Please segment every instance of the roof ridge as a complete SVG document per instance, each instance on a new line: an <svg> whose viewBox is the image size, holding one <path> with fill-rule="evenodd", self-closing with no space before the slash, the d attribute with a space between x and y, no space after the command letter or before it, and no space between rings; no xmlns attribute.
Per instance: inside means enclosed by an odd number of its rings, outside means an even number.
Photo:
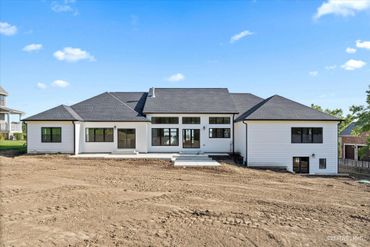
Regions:
<svg viewBox="0 0 370 247"><path fill-rule="evenodd" d="M107 92L107 94L108 94L112 97L118 101L122 104L129 108L130 109L135 113L138 114L138 112L134 110L134 109L124 102L117 97L112 94L113 93Z"/></svg>
<svg viewBox="0 0 370 247"><path fill-rule="evenodd" d="M275 96L270 96L254 106L237 118L239 119L243 119L243 120L250 115L256 111L265 104L273 98Z"/></svg>
<svg viewBox="0 0 370 247"><path fill-rule="evenodd" d="M294 103L299 104L299 105L310 109L317 112L324 114L328 116L335 117L327 113L313 108L308 106L296 101L290 99L277 94L274 95L269 98L278 97L279 97Z"/></svg>
<svg viewBox="0 0 370 247"><path fill-rule="evenodd" d="M79 120L83 120L83 118L70 106L62 104L61 106L62 106L67 110L70 115L71 113L71 116Z"/></svg>

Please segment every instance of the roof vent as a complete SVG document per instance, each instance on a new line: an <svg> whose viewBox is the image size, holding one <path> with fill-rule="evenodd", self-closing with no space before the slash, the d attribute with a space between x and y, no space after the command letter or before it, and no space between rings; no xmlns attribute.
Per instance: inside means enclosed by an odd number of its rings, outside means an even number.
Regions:
<svg viewBox="0 0 370 247"><path fill-rule="evenodd" d="M149 93L149 97L155 98L155 87L152 87Z"/></svg>

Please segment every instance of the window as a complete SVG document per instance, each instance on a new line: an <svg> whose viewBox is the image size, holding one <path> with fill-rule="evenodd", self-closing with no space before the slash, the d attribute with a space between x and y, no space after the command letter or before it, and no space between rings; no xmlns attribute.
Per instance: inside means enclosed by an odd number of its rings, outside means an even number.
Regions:
<svg viewBox="0 0 370 247"><path fill-rule="evenodd" d="M326 169L326 159L324 158L320 158L319 161L319 169Z"/></svg>
<svg viewBox="0 0 370 247"><path fill-rule="evenodd" d="M291 131L291 142L294 143L323 143L323 138L322 134L323 130L322 128L292 128Z"/></svg>
<svg viewBox="0 0 370 247"><path fill-rule="evenodd" d="M179 121L178 117L152 117L151 119L151 123L154 124L178 124L179 122Z"/></svg>
<svg viewBox="0 0 370 247"><path fill-rule="evenodd" d="M209 124L230 124L230 117L209 117Z"/></svg>
<svg viewBox="0 0 370 247"><path fill-rule="evenodd" d="M183 117L182 119L182 123L185 124L200 124L200 117Z"/></svg>
<svg viewBox="0 0 370 247"><path fill-rule="evenodd" d="M230 128L210 128L209 131L209 138L230 138Z"/></svg>
<svg viewBox="0 0 370 247"><path fill-rule="evenodd" d="M0 106L5 106L6 105L5 98L6 100L6 96L2 95L0 95Z"/></svg>
<svg viewBox="0 0 370 247"><path fill-rule="evenodd" d="M41 130L41 141L47 143L60 143L61 141L61 127L42 127Z"/></svg>
<svg viewBox="0 0 370 247"><path fill-rule="evenodd" d="M86 128L86 142L113 142L113 128Z"/></svg>
<svg viewBox="0 0 370 247"><path fill-rule="evenodd" d="M178 129L176 128L152 128L152 146L179 146Z"/></svg>

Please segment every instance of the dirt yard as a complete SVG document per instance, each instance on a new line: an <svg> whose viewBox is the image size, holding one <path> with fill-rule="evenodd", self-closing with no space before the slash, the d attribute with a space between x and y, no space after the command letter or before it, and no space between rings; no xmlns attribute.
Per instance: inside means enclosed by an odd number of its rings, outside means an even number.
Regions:
<svg viewBox="0 0 370 247"><path fill-rule="evenodd" d="M370 187L347 178L311 178L283 173L248 169L225 164L217 168L173 168L169 162L148 160L91 160L73 159L61 156L20 156L13 158L0 157L1 181L1 242L3 246L263 246L370 246Z"/></svg>

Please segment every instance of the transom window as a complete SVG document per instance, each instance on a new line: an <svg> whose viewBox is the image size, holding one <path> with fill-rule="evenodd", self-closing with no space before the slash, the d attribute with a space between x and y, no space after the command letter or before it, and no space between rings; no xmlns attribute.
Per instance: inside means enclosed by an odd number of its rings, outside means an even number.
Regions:
<svg viewBox="0 0 370 247"><path fill-rule="evenodd" d="M61 136L62 132L61 127L42 127L41 130L41 141L45 143L60 143L61 141Z"/></svg>
<svg viewBox="0 0 370 247"><path fill-rule="evenodd" d="M295 128L295 127L291 129L291 142L294 143L323 143L323 128Z"/></svg>
<svg viewBox="0 0 370 247"><path fill-rule="evenodd" d="M230 124L230 117L209 117L209 124Z"/></svg>
<svg viewBox="0 0 370 247"><path fill-rule="evenodd" d="M113 128L86 128L86 142L113 142Z"/></svg>
<svg viewBox="0 0 370 247"><path fill-rule="evenodd" d="M151 123L154 124L178 124L179 122L179 118L177 117L152 117L151 119Z"/></svg>
<svg viewBox="0 0 370 247"><path fill-rule="evenodd" d="M152 146L178 146L179 144L179 139L178 135L179 129L177 128L152 128Z"/></svg>
<svg viewBox="0 0 370 247"><path fill-rule="evenodd" d="M230 138L230 128L210 128L209 131L209 138Z"/></svg>
<svg viewBox="0 0 370 247"><path fill-rule="evenodd" d="M185 124L200 124L200 117L183 117L182 119L182 123Z"/></svg>

